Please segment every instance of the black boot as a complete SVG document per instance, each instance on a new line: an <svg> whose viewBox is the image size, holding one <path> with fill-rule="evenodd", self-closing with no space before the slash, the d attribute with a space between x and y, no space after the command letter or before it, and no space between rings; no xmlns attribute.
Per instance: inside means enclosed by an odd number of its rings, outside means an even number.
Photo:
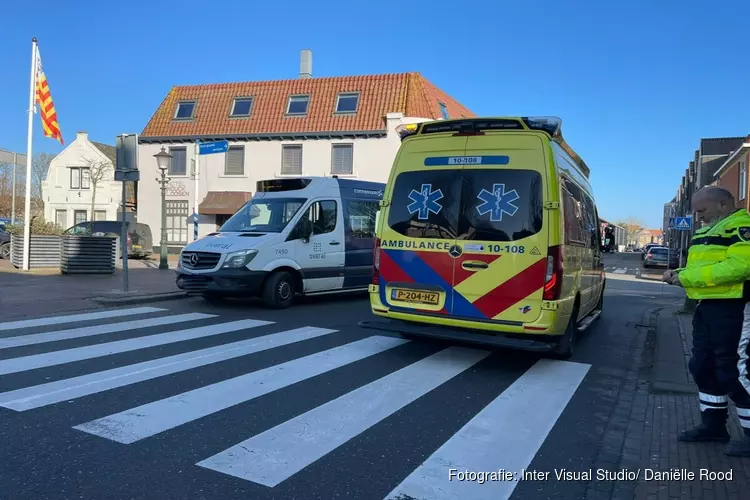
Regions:
<svg viewBox="0 0 750 500"><path fill-rule="evenodd" d="M720 442L725 443L729 441L730 437L726 427L727 414L727 410L707 410L701 412L701 424L694 428L685 431L680 434L679 440L683 442Z"/></svg>
<svg viewBox="0 0 750 500"><path fill-rule="evenodd" d="M730 456L739 457L750 457L750 429L744 428L744 434L742 438L737 440L732 441L726 448L726 454Z"/></svg>

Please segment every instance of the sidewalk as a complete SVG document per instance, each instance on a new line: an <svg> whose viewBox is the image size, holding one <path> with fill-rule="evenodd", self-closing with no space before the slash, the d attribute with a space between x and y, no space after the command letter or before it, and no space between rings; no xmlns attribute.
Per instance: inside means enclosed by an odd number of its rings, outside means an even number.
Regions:
<svg viewBox="0 0 750 500"><path fill-rule="evenodd" d="M0 312L4 321L31 316L37 316L104 307L111 307L120 304L172 299L185 295L175 286L175 275L173 270L158 270L158 262L129 261L129 281L128 292L123 291L124 284L122 270L119 265L113 275L64 275L56 270L24 272L14 268L8 261L0 260ZM174 267L175 262L170 262L170 267Z"/></svg>
<svg viewBox="0 0 750 500"><path fill-rule="evenodd" d="M650 380L640 380L635 397L645 402L645 408L633 413L634 421L630 433L635 437L640 437L641 468L667 472L671 469L682 469L697 474L694 481L642 481L637 485L635 498L639 500L700 498L705 499L736 499L745 498L750 487L750 459L727 457L724 453L725 444L697 444L681 443L676 439L679 432L698 424L700 420L696 388L687 369L692 341L692 315L677 314L679 307L675 306L654 311L647 335L646 350L644 354L641 375L648 376ZM700 469L707 469L712 472L733 471L733 480L700 481L699 477ZM740 437L742 432L731 404L729 430L733 437ZM647 370L649 344L653 344L651 370Z"/></svg>

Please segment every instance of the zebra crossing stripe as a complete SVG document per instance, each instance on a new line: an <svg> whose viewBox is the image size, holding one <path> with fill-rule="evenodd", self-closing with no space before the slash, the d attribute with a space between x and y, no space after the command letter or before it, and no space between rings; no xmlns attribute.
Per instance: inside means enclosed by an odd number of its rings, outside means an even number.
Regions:
<svg viewBox="0 0 750 500"><path fill-rule="evenodd" d="M109 390L211 364L255 353L324 335L336 330L297 330L286 331L166 357L52 382L6 392L0 394L0 406L17 411L25 411Z"/></svg>
<svg viewBox="0 0 750 500"><path fill-rule="evenodd" d="M79 338L142 328L167 325L216 317L215 315L198 313L185 314L114 323L64 330L4 338L0 338L0 349L5 349L15 347Z"/></svg>
<svg viewBox="0 0 750 500"><path fill-rule="evenodd" d="M198 466L271 487L275 486L397 411L436 388L488 356L491 352L460 347L450 347L412 364L244 441L197 464Z"/></svg>
<svg viewBox="0 0 750 500"><path fill-rule="evenodd" d="M409 341L399 338L374 336L257 371L203 387L79 425L75 429L125 444L129 444L160 433L299 382L401 345ZM298 329L298 335L313 331L322 336L335 331L319 328L306 327ZM295 335L294 329L284 335Z"/></svg>
<svg viewBox="0 0 750 500"><path fill-rule="evenodd" d="M0 331L12 330L17 329L71 323L83 321L89 321L142 314L165 311L167 309L151 307L139 307L137 308L121 309L89 313L33 319L0 323Z"/></svg>
<svg viewBox="0 0 750 500"><path fill-rule="evenodd" d="M57 351L15 358L0 360L0 375L20 372L115 354L143 349L173 343L268 325L274 322L248 319L181 330L159 334Z"/></svg>
<svg viewBox="0 0 750 500"><path fill-rule="evenodd" d="M540 360L506 390L473 418L387 496L385 500L395 500L405 498L428 498L432 500L464 499L481 500L504 500L510 498L518 481L522 480L522 471L528 467L587 373L591 365L560 361ZM482 484L477 481L461 481L456 474L467 472L490 472L502 469L516 474L513 481L488 481Z"/></svg>

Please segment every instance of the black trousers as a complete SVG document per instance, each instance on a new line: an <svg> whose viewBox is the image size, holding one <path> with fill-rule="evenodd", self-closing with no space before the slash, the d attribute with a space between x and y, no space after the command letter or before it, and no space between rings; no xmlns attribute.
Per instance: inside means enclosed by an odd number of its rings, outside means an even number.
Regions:
<svg viewBox="0 0 750 500"><path fill-rule="evenodd" d="M746 432L750 432L750 380L748 376L748 346L750 339L750 314L745 318L746 301L742 299L716 299L700 301L693 317L693 340L692 357L689 364L690 371L699 390L700 407L702 412L709 412L713 415L726 418L727 413L728 397L734 402L742 425Z"/></svg>

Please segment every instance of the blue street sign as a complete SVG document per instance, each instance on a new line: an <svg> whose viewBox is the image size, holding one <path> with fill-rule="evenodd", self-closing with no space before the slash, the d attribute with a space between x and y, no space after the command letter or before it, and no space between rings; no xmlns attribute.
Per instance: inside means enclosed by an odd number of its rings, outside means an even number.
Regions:
<svg viewBox="0 0 750 500"><path fill-rule="evenodd" d="M692 216L688 216L684 217L675 217L674 222L674 228L677 230L690 230L692 227Z"/></svg>
<svg viewBox="0 0 750 500"><path fill-rule="evenodd" d="M224 140L225 141L218 141L203 143L199 143L199 154L201 155L219 153L223 153L227 152L229 146L228 141Z"/></svg>
<svg viewBox="0 0 750 500"><path fill-rule="evenodd" d="M675 225L675 217L670 217L668 220L668 228L670 229L674 229Z"/></svg>

